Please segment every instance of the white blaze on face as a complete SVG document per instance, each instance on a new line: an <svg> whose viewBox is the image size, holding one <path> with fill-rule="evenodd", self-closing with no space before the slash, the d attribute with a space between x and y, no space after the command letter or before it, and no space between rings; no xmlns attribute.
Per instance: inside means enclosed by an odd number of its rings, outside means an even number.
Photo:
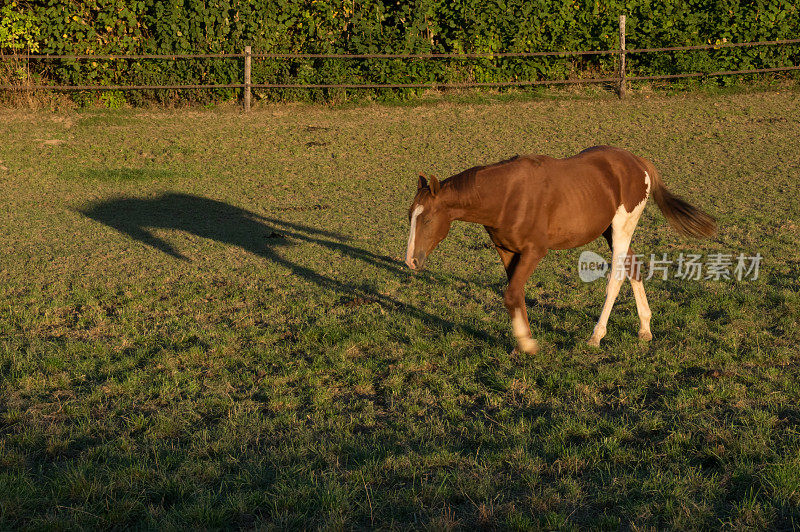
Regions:
<svg viewBox="0 0 800 532"><path fill-rule="evenodd" d="M413 258L415 242L417 221L419 216L423 211L423 205L418 205L412 212L409 237L407 247L406 263L410 266L412 257Z"/></svg>

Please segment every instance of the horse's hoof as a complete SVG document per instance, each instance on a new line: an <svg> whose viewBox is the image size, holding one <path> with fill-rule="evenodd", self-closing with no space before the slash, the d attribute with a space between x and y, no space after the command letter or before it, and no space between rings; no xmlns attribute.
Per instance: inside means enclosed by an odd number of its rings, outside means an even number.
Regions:
<svg viewBox="0 0 800 532"><path fill-rule="evenodd" d="M599 347L602 339L606 334L606 327L598 325L594 329L592 335L588 341L588 345L594 347Z"/></svg>
<svg viewBox="0 0 800 532"><path fill-rule="evenodd" d="M653 337L651 332L649 331L639 331L638 335L639 339L643 340L644 341L648 341L652 340Z"/></svg>
<svg viewBox="0 0 800 532"><path fill-rule="evenodd" d="M517 352L521 351L529 355L533 355L537 354L539 350L539 344L535 339L529 338L518 340L518 347L513 351Z"/></svg>

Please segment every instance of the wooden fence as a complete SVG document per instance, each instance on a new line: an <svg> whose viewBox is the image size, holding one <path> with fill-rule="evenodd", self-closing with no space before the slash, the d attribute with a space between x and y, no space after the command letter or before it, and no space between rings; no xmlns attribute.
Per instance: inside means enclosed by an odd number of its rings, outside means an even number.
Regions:
<svg viewBox="0 0 800 532"><path fill-rule="evenodd" d="M234 88L243 90L243 105L245 112L250 110L252 89L367 89L422 88L442 89L480 87L498 87L601 83L614 84L620 97L625 98L628 83L634 81L659 80L751 74L800 70L800 65L755 69L703 72L690 72L666 75L626 76L626 55L697 50L713 50L736 47L775 46L800 43L800 38L768 41L650 48L626 49L625 14L619 17L619 38L620 48L608 50L488 53L364 54L261 53L253 53L251 47L247 45L242 53L198 54L145 54L123 55L50 55L34 54L0 55L0 61L21 60L104 60L149 59L177 60L186 59L219 59L244 60L243 83L223 84L126 85L0 85L0 90L20 91L45 90L70 91L87 91L167 89L173 90ZM253 83L251 77L252 59L423 59L449 58L453 59L549 57L580 56L587 55L618 55L618 67L616 77L576 79L545 79L498 82L347 84L309 84Z"/></svg>

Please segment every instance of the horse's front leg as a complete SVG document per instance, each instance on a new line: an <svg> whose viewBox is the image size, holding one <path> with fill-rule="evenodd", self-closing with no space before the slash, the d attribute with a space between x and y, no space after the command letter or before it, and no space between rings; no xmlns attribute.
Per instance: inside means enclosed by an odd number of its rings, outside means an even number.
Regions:
<svg viewBox="0 0 800 532"><path fill-rule="evenodd" d="M524 290L525 284L533 271L546 252L542 250L531 250L521 253L515 253L498 248L510 282L504 294L504 302L512 322L512 329L520 350L529 354L535 354L539 349L537 341L532 338L528 321Z"/></svg>

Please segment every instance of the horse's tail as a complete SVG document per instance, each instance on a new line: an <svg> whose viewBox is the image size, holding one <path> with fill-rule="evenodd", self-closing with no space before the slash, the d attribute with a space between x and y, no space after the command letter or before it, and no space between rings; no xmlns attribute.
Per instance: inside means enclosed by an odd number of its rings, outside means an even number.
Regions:
<svg viewBox="0 0 800 532"><path fill-rule="evenodd" d="M659 208L667 219L670 225L681 235L699 238L709 237L716 232L716 222L713 217L688 203L668 190L662 181L655 167L647 160L647 165L651 178L653 196Z"/></svg>

